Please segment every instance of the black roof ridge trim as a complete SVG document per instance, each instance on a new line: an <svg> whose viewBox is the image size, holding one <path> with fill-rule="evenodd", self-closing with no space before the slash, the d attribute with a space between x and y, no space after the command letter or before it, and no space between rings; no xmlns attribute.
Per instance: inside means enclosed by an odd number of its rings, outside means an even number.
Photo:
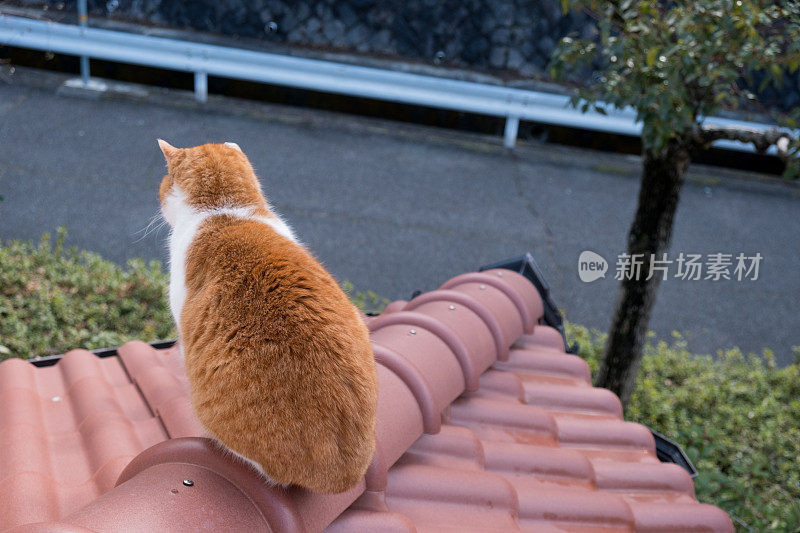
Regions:
<svg viewBox="0 0 800 533"><path fill-rule="evenodd" d="M56 355L42 356L28 359L27 361L37 367L43 367L52 366L58 363L65 354L58 354ZM93 349L88 351L101 358L109 357L118 355L118 347L108 347L110 348ZM149 342L149 345L156 349L165 349L174 346L178 339L170 339L168 340L160 340Z"/></svg>

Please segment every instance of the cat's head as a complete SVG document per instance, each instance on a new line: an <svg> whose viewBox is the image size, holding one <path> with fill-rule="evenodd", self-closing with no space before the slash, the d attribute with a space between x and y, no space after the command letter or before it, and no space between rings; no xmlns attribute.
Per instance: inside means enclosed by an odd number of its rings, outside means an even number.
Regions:
<svg viewBox="0 0 800 533"><path fill-rule="evenodd" d="M166 159L168 172L162 180L159 191L162 213L169 224L174 226L177 209L181 204L200 211L222 208L242 207L262 208L267 206L257 178L248 159L237 144L230 142L219 144L206 144L190 148L177 148L158 138L158 144Z"/></svg>

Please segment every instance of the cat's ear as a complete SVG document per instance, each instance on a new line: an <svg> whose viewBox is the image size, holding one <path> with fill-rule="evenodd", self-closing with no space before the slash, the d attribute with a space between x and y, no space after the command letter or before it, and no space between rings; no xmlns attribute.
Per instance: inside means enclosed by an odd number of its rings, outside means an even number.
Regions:
<svg viewBox="0 0 800 533"><path fill-rule="evenodd" d="M158 144L167 161L168 166L177 154L179 149L171 145L167 142L161 139L157 139Z"/></svg>
<svg viewBox="0 0 800 533"><path fill-rule="evenodd" d="M238 144L231 142L225 142L224 145L231 148L235 149L241 152L243 152L242 151Z"/></svg>

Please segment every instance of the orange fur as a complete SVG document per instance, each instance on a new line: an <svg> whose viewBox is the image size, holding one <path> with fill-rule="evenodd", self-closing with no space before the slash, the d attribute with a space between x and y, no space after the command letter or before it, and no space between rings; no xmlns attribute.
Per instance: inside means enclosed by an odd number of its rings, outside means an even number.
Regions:
<svg viewBox="0 0 800 533"><path fill-rule="evenodd" d="M223 214L207 217L199 227L185 257L185 303L178 319L194 410L198 418L214 437L233 451L259 464L268 477L281 484L295 484L323 493L341 492L353 486L363 477L373 455L377 387L375 365L367 330L359 313L327 271L303 247L278 234L271 226L257 220ZM162 206L176 183L191 207L201 211L224 207L251 207L260 216L274 217L246 155L225 145L208 144L188 149L176 149L166 143L162 145L170 173L162 180L160 191Z"/></svg>

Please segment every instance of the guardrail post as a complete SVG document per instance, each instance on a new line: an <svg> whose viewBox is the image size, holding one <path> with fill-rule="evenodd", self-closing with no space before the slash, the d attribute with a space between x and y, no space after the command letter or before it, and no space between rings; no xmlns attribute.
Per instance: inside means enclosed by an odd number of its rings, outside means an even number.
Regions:
<svg viewBox="0 0 800 533"><path fill-rule="evenodd" d="M513 116L507 116L506 119L504 135L504 143L505 147L509 148L513 148L517 139L519 123L519 117Z"/></svg>
<svg viewBox="0 0 800 533"><path fill-rule="evenodd" d="M88 17L87 0L78 0L77 3L79 25L82 29L81 32L82 36L85 36L85 30L88 26ZM86 87L89 83L90 77L89 56L80 56L80 69L82 84Z"/></svg>
<svg viewBox="0 0 800 533"><path fill-rule="evenodd" d="M194 73L194 84L195 98L197 102L204 103L207 101L208 90L207 85L207 73L205 72L198 71Z"/></svg>

